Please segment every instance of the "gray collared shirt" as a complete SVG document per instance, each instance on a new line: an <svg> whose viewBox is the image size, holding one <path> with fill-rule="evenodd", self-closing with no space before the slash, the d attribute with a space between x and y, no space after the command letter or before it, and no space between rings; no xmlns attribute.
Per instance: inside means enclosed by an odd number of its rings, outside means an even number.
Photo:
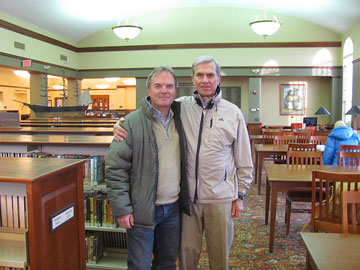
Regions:
<svg viewBox="0 0 360 270"><path fill-rule="evenodd" d="M169 126L171 118L172 118L173 114L172 110L170 109L169 113L167 118L165 119L164 115L158 110L154 107L152 107L153 111L153 116L160 120L160 121L163 125L165 128L167 132L169 127Z"/></svg>

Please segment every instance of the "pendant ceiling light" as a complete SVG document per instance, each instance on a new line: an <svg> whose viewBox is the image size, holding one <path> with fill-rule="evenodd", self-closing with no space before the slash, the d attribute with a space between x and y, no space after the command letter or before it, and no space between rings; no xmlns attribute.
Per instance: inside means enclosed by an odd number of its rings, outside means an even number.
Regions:
<svg viewBox="0 0 360 270"><path fill-rule="evenodd" d="M263 18L262 18L258 15L255 20L255 21L249 23L249 24L254 32L259 35L264 36L264 39L265 38L274 34L278 31L282 23L277 19L275 15L274 15L269 18L268 19L267 8L268 4L266 0L265 1L265 5L264 9Z"/></svg>
<svg viewBox="0 0 360 270"><path fill-rule="evenodd" d="M129 15L125 15L124 18L119 21L118 25L117 25L111 28L118 37L127 41L134 38L138 36L143 29L143 28L139 26L135 19L134 19Z"/></svg>

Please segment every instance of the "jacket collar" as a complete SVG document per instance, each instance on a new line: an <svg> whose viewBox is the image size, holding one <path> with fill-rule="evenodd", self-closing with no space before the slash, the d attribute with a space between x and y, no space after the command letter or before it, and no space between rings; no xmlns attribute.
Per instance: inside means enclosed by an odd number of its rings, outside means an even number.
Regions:
<svg viewBox="0 0 360 270"><path fill-rule="evenodd" d="M193 95L197 104L201 107L205 109L212 109L214 105L217 105L220 101L222 98L222 92L219 85L218 85L215 92L215 95L208 100L209 101L205 103L200 95L197 90L195 90Z"/></svg>

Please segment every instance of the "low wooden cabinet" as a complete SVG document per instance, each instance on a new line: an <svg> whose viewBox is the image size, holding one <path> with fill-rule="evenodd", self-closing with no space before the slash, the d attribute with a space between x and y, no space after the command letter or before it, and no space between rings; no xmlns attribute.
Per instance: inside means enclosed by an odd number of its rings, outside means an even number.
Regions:
<svg viewBox="0 0 360 270"><path fill-rule="evenodd" d="M60 159L7 158L0 158L0 189L2 218L0 227L14 227L28 229L29 260L31 269L42 270L85 270L85 241L83 191L83 164L86 160ZM7 203L17 201L19 204Z"/></svg>

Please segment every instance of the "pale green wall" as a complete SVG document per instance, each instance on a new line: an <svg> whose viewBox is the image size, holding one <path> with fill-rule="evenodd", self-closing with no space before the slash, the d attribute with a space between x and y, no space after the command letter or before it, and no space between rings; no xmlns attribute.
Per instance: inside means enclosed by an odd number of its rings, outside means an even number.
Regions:
<svg viewBox="0 0 360 270"><path fill-rule="evenodd" d="M289 125L296 122L302 122L303 116L288 116L280 115L280 84L288 84L295 81L301 84L304 83L308 85L305 112L305 116L313 117L316 110L320 107L325 107L330 110L331 78L322 78L306 77L288 78L284 77L280 78L274 77L263 77L262 80L261 105L261 117L262 123L269 125ZM328 123L330 119L329 117L325 117L323 122Z"/></svg>
<svg viewBox="0 0 360 270"><path fill-rule="evenodd" d="M222 66L262 66L271 60L275 60L278 66L314 66L313 60L315 55L322 48L242 48L238 49L195 49L173 50L139 51L113 52L83 53L79 53L79 69L132 68L154 67L160 65L169 65L173 67L190 67L193 61L200 55L212 55L220 62ZM341 48L327 48L331 54L333 59L332 66L341 66Z"/></svg>
<svg viewBox="0 0 360 270"><path fill-rule="evenodd" d="M64 67L70 68L77 69L78 63L78 56L75 52L47 43L7 30L3 28L0 28L0 52L16 56L19 56L25 59L30 59L35 60L41 62L49 63L51 65L66 66ZM14 41L25 44L25 50L14 48ZM68 57L66 63L60 59L60 55L64 55Z"/></svg>

